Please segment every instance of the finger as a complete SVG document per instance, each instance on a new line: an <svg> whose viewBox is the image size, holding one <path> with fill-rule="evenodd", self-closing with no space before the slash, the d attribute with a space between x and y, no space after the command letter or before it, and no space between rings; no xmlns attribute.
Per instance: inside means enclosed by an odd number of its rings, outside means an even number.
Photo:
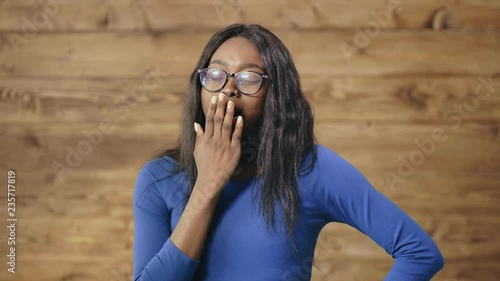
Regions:
<svg viewBox="0 0 500 281"><path fill-rule="evenodd" d="M233 147L241 147L241 138L243 126L243 120L242 116L238 116L236 123L235 131L234 132L232 136L231 145Z"/></svg>
<svg viewBox="0 0 500 281"><path fill-rule="evenodd" d="M228 143L230 143L231 133L233 120L234 108L234 104L232 101L228 101L227 104L226 111L224 119L222 126L222 140Z"/></svg>
<svg viewBox="0 0 500 281"><path fill-rule="evenodd" d="M224 94L220 93L219 95L217 108L214 117L214 129L213 136L216 137L220 138L221 137L221 133L222 123L224 119L225 109L227 101Z"/></svg>
<svg viewBox="0 0 500 281"><path fill-rule="evenodd" d="M195 151L203 139L204 133L203 129L198 123L194 122L194 128L196 136L195 145Z"/></svg>
<svg viewBox="0 0 500 281"><path fill-rule="evenodd" d="M214 115L216 110L217 102L217 97L215 96L213 96L210 101L209 106L208 113L207 111L206 117L205 132L205 136L211 137L213 135L214 125Z"/></svg>

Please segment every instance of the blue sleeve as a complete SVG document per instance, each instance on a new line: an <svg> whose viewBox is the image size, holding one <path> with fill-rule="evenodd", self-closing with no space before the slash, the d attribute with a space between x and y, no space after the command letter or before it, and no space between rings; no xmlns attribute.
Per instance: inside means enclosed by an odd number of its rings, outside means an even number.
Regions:
<svg viewBox="0 0 500 281"><path fill-rule="evenodd" d="M401 209L381 193L377 191L357 169L334 152L325 147L318 149L319 181L316 198L326 221L334 221L348 224L368 236L396 260L384 281L428 281L444 266L444 259L437 246L429 235L410 217Z"/></svg>
<svg viewBox="0 0 500 281"><path fill-rule="evenodd" d="M170 241L171 229L169 211L158 190L158 188L152 176L145 165L139 172L134 192L133 206L134 212L134 267L133 280L136 281L187 281L192 279L200 261L191 259L181 251Z"/></svg>

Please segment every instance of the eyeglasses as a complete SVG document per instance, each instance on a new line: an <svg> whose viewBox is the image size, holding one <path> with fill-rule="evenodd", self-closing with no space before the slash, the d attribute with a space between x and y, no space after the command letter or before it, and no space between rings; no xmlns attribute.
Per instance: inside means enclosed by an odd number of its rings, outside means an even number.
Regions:
<svg viewBox="0 0 500 281"><path fill-rule="evenodd" d="M248 95L252 95L256 93L261 89L264 79L271 79L266 75L251 71L241 71L237 73L228 73L222 69L210 68L205 68L203 69L199 69L198 72L200 77L200 81L203 87L207 90L212 92L216 92L220 90L225 86L228 81L230 77L234 77L236 86L239 91L243 94Z"/></svg>

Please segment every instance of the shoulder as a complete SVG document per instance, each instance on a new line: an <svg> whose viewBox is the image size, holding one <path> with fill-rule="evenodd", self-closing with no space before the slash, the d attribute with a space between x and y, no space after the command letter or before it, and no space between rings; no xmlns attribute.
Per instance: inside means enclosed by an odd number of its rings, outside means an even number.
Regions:
<svg viewBox="0 0 500 281"><path fill-rule="evenodd" d="M318 168L327 170L333 168L349 168L353 166L348 161L333 150L325 146L320 144L316 144L317 158L317 162Z"/></svg>
<svg viewBox="0 0 500 281"><path fill-rule="evenodd" d="M375 190L363 174L352 164L334 151L324 146L318 145L317 148L318 152L313 189L313 194L320 212L330 219L336 221L349 222L349 214L355 212L357 207L366 205L370 197L374 195Z"/></svg>
<svg viewBox="0 0 500 281"><path fill-rule="evenodd" d="M151 160L144 164L139 170L136 181L134 192L134 201L137 205L142 202L146 202L156 204L160 204L160 200L167 204L174 190L178 190L185 182L187 178L183 177L185 173L175 173L175 169L178 164L174 159L168 156L162 156Z"/></svg>
<svg viewBox="0 0 500 281"><path fill-rule="evenodd" d="M329 169L334 166L344 165L348 163L340 156L335 152L329 148L323 145L319 144L315 144L314 149L308 152L305 156L301 163L301 171L305 171L305 173L301 173L302 176L311 176L311 171L315 178L320 175L325 171Z"/></svg>
<svg viewBox="0 0 500 281"><path fill-rule="evenodd" d="M174 159L168 156L161 156L163 157L158 157L151 160L144 164L141 168L141 172L146 171L156 180L160 180L168 178L174 176L173 169L179 164Z"/></svg>
<svg viewBox="0 0 500 281"><path fill-rule="evenodd" d="M350 182L354 183L358 181L364 181L364 177L358 169L346 159L333 150L321 144L316 144L317 156L317 160L315 166L315 173L318 178L320 182L327 182L331 184L335 182L337 183L344 182Z"/></svg>

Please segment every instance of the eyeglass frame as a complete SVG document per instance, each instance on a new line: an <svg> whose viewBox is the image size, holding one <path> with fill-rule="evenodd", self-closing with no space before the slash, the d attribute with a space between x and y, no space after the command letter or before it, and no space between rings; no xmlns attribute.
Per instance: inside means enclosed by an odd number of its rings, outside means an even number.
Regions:
<svg viewBox="0 0 500 281"><path fill-rule="evenodd" d="M271 80L267 74L263 74L253 71L247 70L243 70L236 73L226 72L225 70L217 68L201 68L203 69L198 69L198 74L202 87L211 92L215 92L219 91L224 88L231 77L233 77L235 80L237 75L243 72L251 72L256 74L260 76L261 78L261 83L259 87L255 92L250 94L246 93L244 93L239 89L238 84L239 83L235 83L235 85L239 92L245 95L253 95L260 91L264 83L265 78L266 79ZM222 86L219 89L215 90L210 90L206 88L201 79L201 74L204 69L213 69L222 70L226 75L226 80Z"/></svg>

